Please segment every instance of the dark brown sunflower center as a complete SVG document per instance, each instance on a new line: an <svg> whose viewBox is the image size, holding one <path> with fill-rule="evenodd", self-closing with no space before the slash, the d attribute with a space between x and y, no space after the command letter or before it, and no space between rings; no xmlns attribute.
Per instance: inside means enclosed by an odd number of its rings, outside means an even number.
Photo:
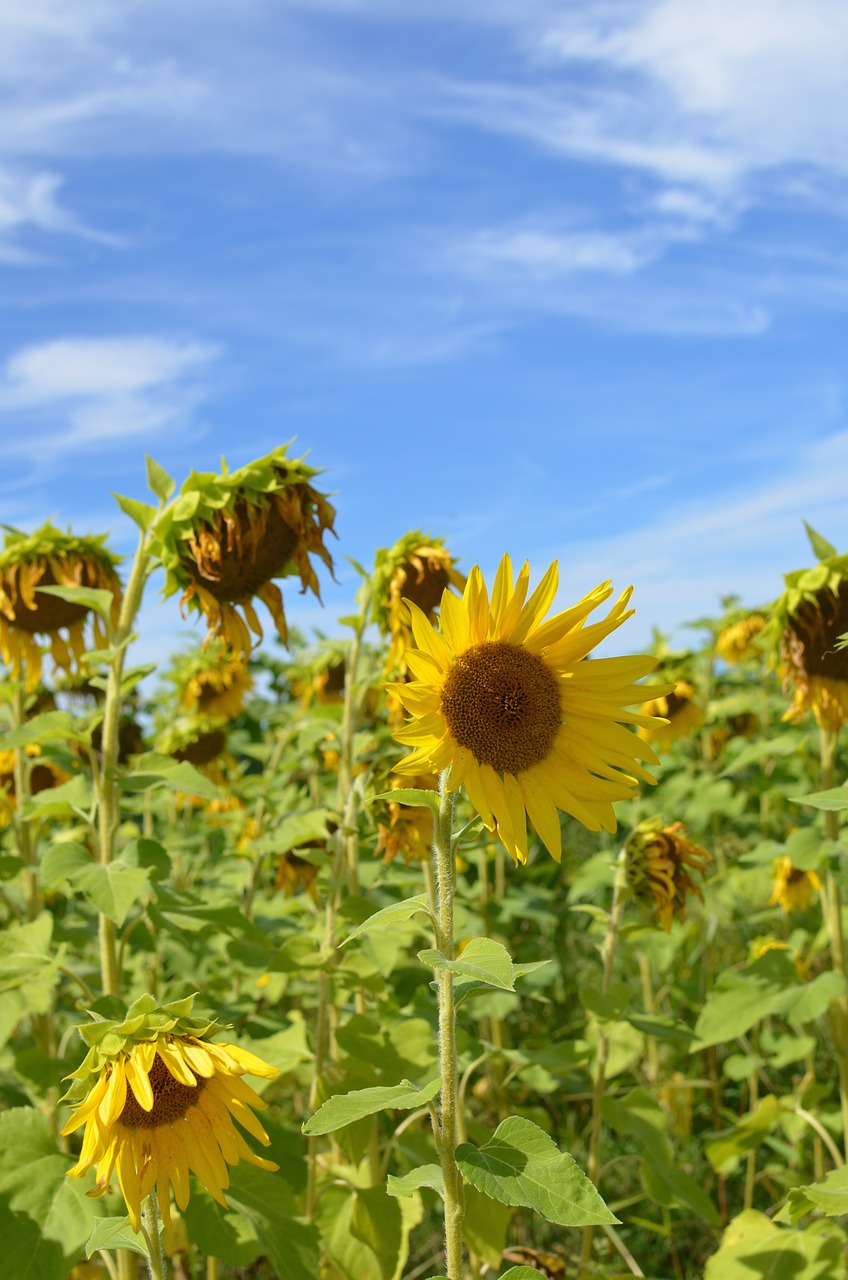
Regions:
<svg viewBox="0 0 848 1280"><path fill-rule="evenodd" d="M68 628L85 617L89 610L84 606L42 593L38 588L47 586L68 585L58 583L49 565L44 570L35 592L35 609L28 609L21 599L16 604L14 626L31 634L53 634L61 628ZM86 566L82 566L80 586L94 585L93 574L87 572Z"/></svg>
<svg viewBox="0 0 848 1280"><path fill-rule="evenodd" d="M236 603L251 598L271 579L283 575L299 540L297 532L285 521L273 499L262 507L242 501L235 504L232 513L219 513L214 525L206 523L192 546L192 555L183 556L183 564L190 576L207 590L220 602Z"/></svg>
<svg viewBox="0 0 848 1280"><path fill-rule="evenodd" d="M181 762L186 761L195 765L207 764L223 752L226 745L226 735L223 729L213 729L200 735L197 739L172 752L174 759Z"/></svg>
<svg viewBox="0 0 848 1280"><path fill-rule="evenodd" d="M666 696L667 709L666 712L666 717L670 720L679 712L689 704L690 700L687 696L678 694L672 692Z"/></svg>
<svg viewBox="0 0 848 1280"><path fill-rule="evenodd" d="M836 648L839 637L848 630L848 582L842 582L836 595L828 589L820 592L815 601L804 601L790 620L789 627L783 638L784 653L799 672L848 682L848 649Z"/></svg>
<svg viewBox="0 0 848 1280"><path fill-rule="evenodd" d="M198 1077L196 1086L186 1086L175 1079L157 1053L149 1074L149 1079L154 1099L152 1109L148 1112L141 1107L129 1086L124 1107L118 1119L120 1123L129 1128L154 1128L181 1119L196 1102L205 1084L204 1077Z"/></svg>
<svg viewBox="0 0 848 1280"><path fill-rule="evenodd" d="M516 774L537 764L548 756L562 721L559 681L540 658L521 646L502 642L490 642L472 648L457 658L445 682L441 697L441 708L452 736L458 744L469 749L479 763L491 765L498 772Z"/></svg>
<svg viewBox="0 0 848 1280"><path fill-rule="evenodd" d="M401 594L404 598L412 600L425 614L431 614L441 601L442 595L449 584L447 569L439 565L426 566L421 574L415 566L408 562L403 566L407 575Z"/></svg>

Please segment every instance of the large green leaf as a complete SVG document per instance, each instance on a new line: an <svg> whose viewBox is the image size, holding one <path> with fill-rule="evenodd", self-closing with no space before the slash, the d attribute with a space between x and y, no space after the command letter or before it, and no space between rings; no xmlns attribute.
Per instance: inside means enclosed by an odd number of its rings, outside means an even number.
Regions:
<svg viewBox="0 0 848 1280"><path fill-rule="evenodd" d="M30 718L24 724L0 738L0 750L8 750L26 745L33 742L41 744L51 741L65 742L78 740L79 736L76 730L76 722L68 712L58 711L50 711Z"/></svg>
<svg viewBox="0 0 848 1280"><path fill-rule="evenodd" d="M550 1137L530 1120L513 1116L502 1122L488 1142L478 1149L467 1142L456 1149L456 1159L464 1180L493 1199L512 1206L532 1208L548 1221L565 1226L599 1225L619 1221L606 1206L595 1188L570 1155L560 1152Z"/></svg>
<svg viewBox="0 0 848 1280"><path fill-rule="evenodd" d="M146 868L129 865L120 858L105 866L94 860L84 846L72 842L54 843L45 856L42 872L45 887L54 887L65 881L75 890L83 894L98 911L119 925L123 924L130 909L143 895L149 881L149 874Z"/></svg>
<svg viewBox="0 0 848 1280"><path fill-rule="evenodd" d="M358 1240L368 1246L378 1259L384 1280L390 1280L398 1266L402 1235L402 1219L400 1207L396 1199L388 1195L383 1185L357 1190L354 1200L351 1216L351 1234Z"/></svg>
<svg viewBox="0 0 848 1280"><path fill-rule="evenodd" d="M465 1187L465 1215L463 1223L464 1236L467 1247L490 1267L499 1267L507 1240L509 1226L514 1214L514 1209L486 1195L468 1183Z"/></svg>
<svg viewBox="0 0 848 1280"><path fill-rule="evenodd" d="M102 1250L128 1249L146 1258L149 1256L144 1236L132 1229L128 1215L98 1218L85 1247L86 1258Z"/></svg>
<svg viewBox="0 0 848 1280"><path fill-rule="evenodd" d="M429 949L418 952L418 960L435 969L448 970L462 980L474 981L508 991L514 991L514 966L509 953L503 945L489 938L471 938L457 959L449 961L437 950Z"/></svg>
<svg viewBox="0 0 848 1280"><path fill-rule="evenodd" d="M843 786L801 796L789 797L791 803L804 804L823 811L838 811L848 808L848 787Z"/></svg>
<svg viewBox="0 0 848 1280"><path fill-rule="evenodd" d="M281 1178L243 1162L233 1169L226 1199L247 1218L265 1255L270 1259L280 1280L314 1280L319 1271L318 1260L318 1237L315 1227L296 1218L291 1192Z"/></svg>
<svg viewBox="0 0 848 1280"><path fill-rule="evenodd" d="M54 585L52 586L38 586L39 591L70 603L79 605L95 612L105 619L109 619L114 597L110 590L93 588Z"/></svg>
<svg viewBox="0 0 848 1280"><path fill-rule="evenodd" d="M123 788L130 791L145 790L154 785L163 785L174 791L197 795L205 799L218 799L221 795L220 789L205 775L187 761L178 761L169 756L147 753L137 757L130 772L122 775L120 780Z"/></svg>
<svg viewBox="0 0 848 1280"><path fill-rule="evenodd" d="M388 928L410 918L417 913L423 913L430 917L430 911L426 894L421 894L391 905L375 912L355 928L340 945L344 945L359 936L373 929Z"/></svg>
<svg viewBox="0 0 848 1280"><path fill-rule="evenodd" d="M330 1097L303 1126L303 1133L309 1135L319 1135L333 1132L365 1117L384 1110L410 1110L423 1106L434 1098L439 1091L441 1081L437 1079L420 1088L407 1081L395 1086L368 1088Z"/></svg>
<svg viewBox="0 0 848 1280"><path fill-rule="evenodd" d="M8 924L0 934L0 1044L4 1043L19 1021L26 1016L35 1013L45 1013L50 1006L53 991L59 979L59 966L63 963L65 952L64 943L58 948L52 945L53 916L45 910L33 921L22 925Z"/></svg>
<svg viewBox="0 0 848 1280"><path fill-rule="evenodd" d="M427 1164L418 1167L403 1176L388 1175L387 1194L399 1197L408 1198L423 1187L436 1191L439 1195L443 1195L444 1189L443 1171L438 1164Z"/></svg>
<svg viewBox="0 0 848 1280"><path fill-rule="evenodd" d="M782 1009L798 995L799 984L793 961L787 952L772 949L741 973L724 973L719 976L714 989L703 1006L695 1027L695 1039L689 1051L694 1052L709 1046L729 1042L744 1034L753 1026L769 1014Z"/></svg>
<svg viewBox="0 0 848 1280"><path fill-rule="evenodd" d="M829 1217L848 1215L848 1165L829 1171L823 1181L791 1189L786 1204L775 1217L777 1221L794 1223L814 1208Z"/></svg>
<svg viewBox="0 0 848 1280"><path fill-rule="evenodd" d="M409 1231L420 1219L420 1201L416 1200L389 1200L382 1187L365 1189L351 1187L329 1186L319 1200L317 1220L323 1244L337 1270L348 1280L398 1280L407 1256ZM376 1238L379 1221L384 1239ZM395 1260L390 1270L392 1256Z"/></svg>
<svg viewBox="0 0 848 1280"><path fill-rule="evenodd" d="M752 1210L746 1210L731 1221L724 1233L718 1251L708 1259L703 1280L834 1280L843 1274L842 1253L845 1239L844 1232L833 1223L819 1222L804 1230L788 1230L774 1224L765 1214Z"/></svg>

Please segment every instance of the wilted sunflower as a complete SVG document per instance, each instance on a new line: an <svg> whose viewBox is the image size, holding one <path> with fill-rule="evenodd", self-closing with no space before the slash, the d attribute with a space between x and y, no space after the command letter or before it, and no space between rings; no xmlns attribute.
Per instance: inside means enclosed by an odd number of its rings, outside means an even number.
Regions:
<svg viewBox="0 0 848 1280"><path fill-rule="evenodd" d="M686 680L676 680L669 692L655 696L641 705L642 715L650 718L648 723L640 725L639 736L655 744L662 750L666 750L673 741L690 735L703 725L704 715L702 709L696 700L694 687Z"/></svg>
<svg viewBox="0 0 848 1280"><path fill-rule="evenodd" d="M233 1120L266 1147L270 1140L253 1112L268 1105L241 1079L246 1073L272 1080L280 1073L256 1056L228 1043L215 1044L205 1039L215 1025L190 1016L193 997L160 1006L148 994L134 1003L123 1022L99 1020L78 1029L90 1049L64 1099L77 1107L61 1132L66 1135L85 1125L80 1159L68 1175L79 1179L97 1164L97 1181L89 1195L105 1195L116 1172L133 1229L139 1232L142 1202L155 1187L163 1218L170 1228L170 1186L182 1211L189 1201L189 1171L193 1171L215 1200L226 1206L224 1193L229 1184L228 1165L236 1165L240 1159L273 1172L280 1166L253 1153Z"/></svg>
<svg viewBox="0 0 848 1280"><path fill-rule="evenodd" d="M824 556L814 568L785 575L786 589L774 604L769 632L777 650L778 666L786 691L792 690L792 702L782 719L797 724L811 708L818 726L837 731L848 719L848 650L840 646L840 639L848 630L848 556L839 556L834 553ZM834 550L820 540L813 545L828 551Z"/></svg>
<svg viewBox="0 0 848 1280"><path fill-rule="evenodd" d="M373 578L373 620L379 627L381 635L390 637L386 671L401 677L407 672L406 652L414 644L406 601L412 601L431 622L435 620L435 613L445 591L451 588L461 593L466 583L465 576L456 569L456 560L445 547L443 539L427 537L418 529L407 534L391 547L377 550Z"/></svg>
<svg viewBox="0 0 848 1280"><path fill-rule="evenodd" d="M34 743L29 743L24 748L24 752L29 762L29 793L33 795L60 785L70 780L72 775L51 760L41 759L41 747ZM0 826L6 825L16 807L15 769L15 751L11 749L0 751Z"/></svg>
<svg viewBox="0 0 848 1280"><path fill-rule="evenodd" d="M165 596L182 591L180 603L205 614L211 635L217 635L245 658L252 648L250 631L260 640L263 632L252 603L256 596L269 608L281 639L287 641L287 629L281 593L273 579L297 574L304 590L310 589L320 598L319 582L309 556L316 554L332 572L332 559L322 540L326 530L333 531L335 511L326 498L308 483L318 473L302 461L288 458L286 446L281 446L266 456L230 473L222 461L222 474L192 473L184 483L179 496L167 506L153 527L158 541L158 554L166 571Z"/></svg>
<svg viewBox="0 0 848 1280"><path fill-rule="evenodd" d="M729 665L735 665L753 651L755 639L761 634L767 623L767 618L757 611L741 617L724 627L717 637L715 646L716 654Z"/></svg>
<svg viewBox="0 0 848 1280"><path fill-rule="evenodd" d="M379 823L375 856L382 853L384 863L390 863L398 854L402 855L406 864L416 861L423 862L430 858L433 841L433 810L426 806L406 806L390 801L388 805L388 823ZM388 786L390 790L409 788L424 790L437 790L437 779L431 774L423 774L412 778L393 778Z"/></svg>
<svg viewBox="0 0 848 1280"><path fill-rule="evenodd" d="M706 850L686 838L686 829L680 821L664 827L660 817L640 821L625 845L625 873L627 881L636 898L652 907L655 922L666 932L670 932L673 914L684 920L686 897L693 894L703 901L703 891L690 872L703 876L712 858Z"/></svg>
<svg viewBox="0 0 848 1280"><path fill-rule="evenodd" d="M206 717L228 720L237 718L243 709L246 696L253 687L253 680L243 660L218 641L214 641L175 660L171 678L178 688L181 705L186 712Z"/></svg>
<svg viewBox="0 0 848 1280"><path fill-rule="evenodd" d="M174 718L157 737L155 747L158 753L171 756L178 761L186 761L198 767L208 765L219 758L226 751L228 722L220 717L194 715Z"/></svg>
<svg viewBox="0 0 848 1280"><path fill-rule="evenodd" d="M821 888L819 879L815 871L802 870L794 867L789 856L782 856L775 865L773 890L768 905L780 905L783 911L787 913L806 910L809 906L815 893L819 893Z"/></svg>
<svg viewBox="0 0 848 1280"><path fill-rule="evenodd" d="M350 646L348 641L324 639L318 648L301 654L288 666L286 674L292 694L301 699L305 710L315 701L322 705L337 705L343 703L346 674L346 656Z"/></svg>
<svg viewBox="0 0 848 1280"><path fill-rule="evenodd" d="M16 678L25 664L27 692L35 690L41 677L42 655L36 636L48 639L55 667L71 673L86 650L84 631L86 619L92 614L95 647L103 648L108 639L102 619L86 605L63 600L41 589L47 587L72 587L110 590L113 595L111 610L112 621L117 624L121 601L121 584L114 569L120 560L105 549L105 537L80 537L60 531L47 523L31 535L8 528L0 558L0 653Z"/></svg>
<svg viewBox="0 0 848 1280"><path fill-rule="evenodd" d="M315 883L320 871L319 866L290 851L278 856L275 880L276 888L282 891L286 900L304 890L314 903L319 903L319 897ZM308 847L319 849L326 849L326 841L310 841Z"/></svg>
<svg viewBox="0 0 848 1280"><path fill-rule="evenodd" d="M514 585L510 556L504 555L495 578L491 603L479 568L472 569L461 600L447 590L442 594L439 635L415 603L408 602L417 649L409 649L407 660L416 680L389 686L414 719L394 736L416 749L394 769L405 776L449 769L448 789L464 788L486 827L496 832L515 861L526 862L528 854L526 816L555 860L561 858L560 808L592 830L616 830L613 802L633 797L638 778L655 781L640 762L658 763L651 748L623 726L652 724L649 717L623 709L644 699L646 690L634 683L656 665L650 656L585 660L592 649L631 616L628 588L604 620L584 627L588 614L612 595L610 583L602 584L570 609L542 623L558 589L558 563L554 562L528 601L529 565L525 563Z"/></svg>

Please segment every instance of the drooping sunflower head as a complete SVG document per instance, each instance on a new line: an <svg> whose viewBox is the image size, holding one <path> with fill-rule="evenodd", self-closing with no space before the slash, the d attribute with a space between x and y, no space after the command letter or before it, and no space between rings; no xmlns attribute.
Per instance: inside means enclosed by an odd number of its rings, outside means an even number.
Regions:
<svg viewBox="0 0 848 1280"><path fill-rule="evenodd" d="M84 630L88 617L92 616L95 647L104 647L108 639L101 617L82 602L63 600L42 588L64 587L101 589L112 592L111 619L117 624L121 601L121 585L115 569L120 560L105 548L105 537L82 537L62 532L48 523L30 535L8 528L0 558L0 653L16 679L24 665L27 691L35 690L42 675L42 653L36 637L47 639L55 667L72 674L86 649Z"/></svg>
<svg viewBox="0 0 848 1280"><path fill-rule="evenodd" d="M54 761L42 758L41 747L35 743L29 743L23 748L26 759L25 767L29 773L29 794L34 795L62 784L70 780L71 775ZM0 751L0 827L6 826L17 806L15 774L15 751L11 749Z"/></svg>
<svg viewBox="0 0 848 1280"><path fill-rule="evenodd" d="M275 885L278 891L282 891L285 898L289 899L301 892L306 892L313 902L317 904L319 899L316 883L320 870L319 865L291 851L278 855L276 870ZM326 842L316 840L303 847L311 847L317 850L326 849Z"/></svg>
<svg viewBox="0 0 848 1280"><path fill-rule="evenodd" d="M387 821L378 823L378 838L374 855L383 854L383 863L389 863L400 854L407 865L414 861L423 862L428 860L431 854L433 839L433 812L428 806L406 806L390 801L387 806ZM421 790L437 790L437 778L431 774L423 774L415 777L393 777L388 785L390 790L409 788Z"/></svg>
<svg viewBox="0 0 848 1280"><path fill-rule="evenodd" d="M819 727L837 730L848 721L848 651L841 639L848 630L848 555L841 556L809 530L814 547L821 557L814 569L796 571L784 576L785 590L773 606L768 632L785 692L792 692L792 702L782 719L797 724L811 708Z"/></svg>
<svg viewBox="0 0 848 1280"><path fill-rule="evenodd" d="M751 654L755 648L757 637L761 635L768 621L762 612L746 612L729 621L718 634L715 644L716 654L729 665L736 665Z"/></svg>
<svg viewBox="0 0 848 1280"><path fill-rule="evenodd" d="M163 755L171 756L178 761L186 761L198 767L210 765L226 752L228 721L221 717L191 715L172 718L156 738L155 750Z"/></svg>
<svg viewBox="0 0 848 1280"><path fill-rule="evenodd" d="M386 671L401 678L407 671L406 652L414 643L406 601L411 601L432 623L445 590L463 591L466 583L465 576L456 569L456 560L445 547L443 539L425 536L419 529L408 533L391 547L378 550L372 577L373 593L373 608L372 619L379 627L381 635L390 639Z"/></svg>
<svg viewBox="0 0 848 1280"><path fill-rule="evenodd" d="M785 913L807 910L814 895L820 892L821 887L819 879L815 871L796 868L788 856L783 856L775 863L773 889L768 905L779 905Z"/></svg>
<svg viewBox="0 0 848 1280"><path fill-rule="evenodd" d="M222 462L222 474L190 473L178 497L165 508L153 527L160 559L166 571L165 596L181 591L181 604L206 615L210 635L216 635L245 659L252 649L251 632L260 640L263 632L253 605L254 597L262 600L268 608L283 642L288 634L280 591L273 579L298 575L304 591L310 589L320 598L319 582L310 556L317 556L332 573L332 560L323 540L326 531L333 532L335 509L310 483L317 473L300 459L289 458L284 445L258 460L230 473Z"/></svg>
<svg viewBox="0 0 848 1280"><path fill-rule="evenodd" d="M652 909L654 921L666 932L670 931L673 915L684 920L686 899L691 894L703 901L703 891L692 875L703 876L712 859L709 853L686 837L686 829L680 821L664 827L660 816L641 821L628 839L625 848L625 872L628 885L636 898Z"/></svg>
<svg viewBox="0 0 848 1280"><path fill-rule="evenodd" d="M496 832L515 861L527 862L527 816L554 859L561 859L560 809L591 830L616 830L613 802L634 797L638 779L654 782L644 763L659 763L652 749L626 726L653 724L649 717L625 708L643 702L647 689L635 683L656 666L653 658L643 656L586 660L593 649L630 616L628 589L603 620L585 626L589 614L612 595L610 583L602 584L571 608L543 622L557 591L558 571L555 561L528 599L529 566L525 563L514 583L510 558L504 555L495 578L491 600L479 568L472 569L461 599L448 590L442 594L439 633L416 604L408 602L416 645L407 655L414 680L390 686L413 720L394 737L416 749L394 769L404 776L449 770L448 789L464 788L487 829Z"/></svg>
<svg viewBox="0 0 848 1280"><path fill-rule="evenodd" d="M673 741L690 736L704 723L704 713L698 701L695 688L689 681L681 679L674 680L669 674L668 679L672 681L670 692L660 694L646 701L642 706L643 715L652 718L650 723L640 726L639 733L642 738L655 744L662 750L667 750ZM661 669L659 674L666 676L666 672Z"/></svg>
<svg viewBox="0 0 848 1280"><path fill-rule="evenodd" d="M302 653L288 666L287 675L292 694L300 699L305 710L315 702L325 706L341 704L344 699L346 660L349 643L344 640L323 638L315 648Z"/></svg>
<svg viewBox="0 0 848 1280"><path fill-rule="evenodd" d="M235 719L243 710L246 696L253 687L253 680L244 661L217 638L207 644L177 657L167 677L175 688L182 709L191 715L226 720Z"/></svg>
<svg viewBox="0 0 848 1280"><path fill-rule="evenodd" d="M226 1206L225 1192L229 1184L229 1169L242 1159L273 1172L279 1166L253 1153L234 1120L263 1145L269 1145L268 1135L253 1113L267 1105L243 1080L245 1073L271 1080L279 1073L253 1054L232 1044L211 1042L215 1023L190 1016L193 997L160 1006L149 994L136 1001L122 1021L99 1019L78 1029L89 1050L83 1062L70 1078L73 1082L63 1101L76 1108L62 1130L65 1136L85 1125L79 1161L68 1173L78 1179L97 1165L97 1179L91 1195L105 1195L115 1172L135 1231L139 1231L142 1201L155 1187L165 1223L170 1228L170 1187L182 1212L187 1206L190 1194L189 1173L193 1171L215 1200Z"/></svg>

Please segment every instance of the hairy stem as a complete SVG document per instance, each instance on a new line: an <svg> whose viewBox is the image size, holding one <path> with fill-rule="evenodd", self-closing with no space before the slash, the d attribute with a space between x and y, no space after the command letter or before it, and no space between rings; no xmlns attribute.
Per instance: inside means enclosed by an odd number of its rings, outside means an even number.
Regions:
<svg viewBox="0 0 848 1280"><path fill-rule="evenodd" d="M843 1145L848 1157L848 996L842 994L831 1001L828 1014L838 1067L843 1128ZM844 978L846 974L846 962L841 892L838 881L829 866L826 876L823 897L823 912L829 935L833 970ZM827 791L836 785L836 757L838 741L838 731L821 727L820 734L822 788ZM825 831L828 838L835 843L839 838L839 812L825 811Z"/></svg>

